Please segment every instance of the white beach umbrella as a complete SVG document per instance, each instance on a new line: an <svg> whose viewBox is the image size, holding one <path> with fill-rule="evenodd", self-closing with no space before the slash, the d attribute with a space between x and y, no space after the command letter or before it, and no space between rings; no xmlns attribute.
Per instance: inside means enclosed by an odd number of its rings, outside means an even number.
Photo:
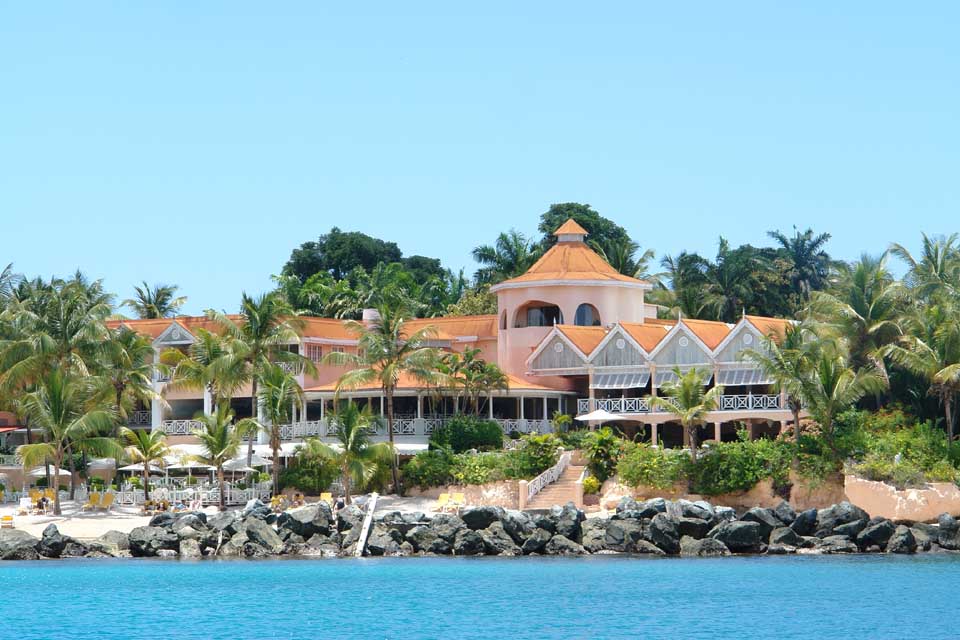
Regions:
<svg viewBox="0 0 960 640"><path fill-rule="evenodd" d="M239 458L228 461L223 464L223 469L226 471L247 473L256 471L256 470L247 465L245 458Z"/></svg>
<svg viewBox="0 0 960 640"><path fill-rule="evenodd" d="M116 460L112 458L97 458L89 461L87 465L90 470L113 470L116 466Z"/></svg>
<svg viewBox="0 0 960 640"><path fill-rule="evenodd" d="M256 454L254 454L251 458L249 466L253 467L268 466L272 466L272 461L262 457ZM237 459L246 462L246 457L244 456L242 457Z"/></svg>
<svg viewBox="0 0 960 640"><path fill-rule="evenodd" d="M47 472L44 467L37 467L29 472L28 476L35 477L42 477L46 476ZM59 476L70 476L71 472L67 469L59 468ZM52 476L53 473L53 469L54 468L50 467L50 472Z"/></svg>
<svg viewBox="0 0 960 640"><path fill-rule="evenodd" d="M628 419L621 415L611 413L602 409L598 409L588 413L576 416L576 420L590 422L597 421L601 422L618 421L624 420Z"/></svg>
<svg viewBox="0 0 960 640"><path fill-rule="evenodd" d="M133 464L127 465L118 469L120 471L133 471L142 472L144 469L144 465L140 463ZM150 472L161 473L163 470L159 467L152 464L148 467Z"/></svg>
<svg viewBox="0 0 960 640"><path fill-rule="evenodd" d="M189 460L187 461L169 465L165 468L169 470L193 470L197 469L202 470L211 470L216 468L212 466L195 460Z"/></svg>

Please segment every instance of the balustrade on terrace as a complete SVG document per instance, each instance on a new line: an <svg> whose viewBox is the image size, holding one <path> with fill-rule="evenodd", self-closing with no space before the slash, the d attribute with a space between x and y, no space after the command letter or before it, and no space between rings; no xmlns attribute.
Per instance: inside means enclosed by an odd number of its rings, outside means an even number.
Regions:
<svg viewBox="0 0 960 640"><path fill-rule="evenodd" d="M784 408L779 394L740 394L738 395L725 395L721 396L716 410L721 411L780 410ZM651 406L649 397L637 398L611 398L594 400L594 409L601 409L616 414L622 415L670 412L664 408ZM590 411L590 400L586 398L580 398L577 402L578 414L583 414ZM674 402L670 398L663 398L668 402Z"/></svg>

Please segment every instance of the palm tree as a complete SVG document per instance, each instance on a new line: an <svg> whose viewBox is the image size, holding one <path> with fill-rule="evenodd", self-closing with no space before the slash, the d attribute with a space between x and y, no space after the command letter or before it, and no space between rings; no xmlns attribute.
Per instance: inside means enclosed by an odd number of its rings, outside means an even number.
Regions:
<svg viewBox="0 0 960 640"><path fill-rule="evenodd" d="M748 349L742 352L743 358L756 364L773 382L778 392L784 394L788 406L792 415L796 447L794 451L794 467L798 465L798 453L801 433L800 420L800 413L803 407L803 388L811 372L810 341L813 336L809 327L802 324L789 325L780 341L770 336L762 338L762 350Z"/></svg>
<svg viewBox="0 0 960 640"><path fill-rule="evenodd" d="M303 451L307 457L328 459L334 463L340 471L342 485L346 502L351 503L351 486L361 487L370 482L380 468L393 463L396 458L392 444L383 443L375 444L370 442L369 433L374 420L367 407L363 412L353 402L349 402L332 418L337 430L335 436L339 445L339 450L333 449L316 438L310 438L305 443Z"/></svg>
<svg viewBox="0 0 960 640"><path fill-rule="evenodd" d="M493 246L483 245L475 248L472 252L474 259L483 266L476 272L475 277L478 284L493 284L525 273L540 256L540 247L536 242L532 241L518 231L512 229L508 232L499 234Z"/></svg>
<svg viewBox="0 0 960 640"><path fill-rule="evenodd" d="M885 352L897 364L927 381L930 395L936 396L944 408L946 427L950 443L954 440L954 420L953 409L956 395L960 390L960 324L957 319L958 310L953 304L943 303L915 309L905 322L909 332L900 338L899 343L888 346Z"/></svg>
<svg viewBox="0 0 960 640"><path fill-rule="evenodd" d="M915 258L903 245L896 243L891 245L890 252L906 262L909 270L904 279L907 286L921 299L926 299L940 292L955 294L960 288L960 249L957 245L959 235L955 233L945 237L929 237L923 233L921 255Z"/></svg>
<svg viewBox="0 0 960 640"><path fill-rule="evenodd" d="M792 263L791 278L793 290L803 299L808 300L812 291L821 290L826 282L830 261L829 255L822 249L832 236L826 233L815 235L811 229L801 232L795 228L793 237L788 237L778 231L768 232L768 236L777 241L783 251L788 257Z"/></svg>
<svg viewBox="0 0 960 640"><path fill-rule="evenodd" d="M324 357L324 363L340 366L349 366L354 368L340 376L336 384L337 391L359 387L361 385L375 383L379 385L386 399L387 427L389 442L393 446L394 392L403 374L427 385L439 383L443 377L438 370L439 352L436 348L428 346L428 342L435 334L434 328L428 326L410 333L405 326L407 320L404 311L383 307L378 310L378 317L368 325L355 321L345 321L347 329L358 336L357 353L333 352ZM395 458L390 465L395 491L400 492L398 468Z"/></svg>
<svg viewBox="0 0 960 640"><path fill-rule="evenodd" d="M303 392L295 377L278 365L271 365L261 376L260 383L259 400L269 424L270 445L272 450L272 468L274 488L274 493L279 493L279 452L281 444L280 426L290 421L293 405L301 403L303 398Z"/></svg>
<svg viewBox="0 0 960 640"><path fill-rule="evenodd" d="M127 445L124 451L133 463L141 464L145 496L145 500L149 500L149 472L151 466L163 467L166 463L165 457L171 453L166 441L166 435L161 431L134 430L124 427L121 431L121 438Z"/></svg>
<svg viewBox="0 0 960 640"><path fill-rule="evenodd" d="M22 278L19 274L13 273L13 264L8 264L4 269L0 270L0 312L4 309L7 301L11 298L15 290Z"/></svg>
<svg viewBox="0 0 960 640"><path fill-rule="evenodd" d="M697 460L698 435L697 430L705 421L707 413L714 411L723 392L723 387L716 386L708 390L705 389L706 376L695 367L684 373L676 367L673 371L676 379L664 385L663 390L666 396L657 396L649 398L651 407L675 414L688 436L692 460L695 464Z"/></svg>
<svg viewBox="0 0 960 640"><path fill-rule="evenodd" d="M252 419L244 419L233 425L234 414L227 403L220 403L213 414L198 413L194 418L201 423L202 428L194 430L193 434L199 441L202 453L194 458L200 462L215 467L219 486L219 510L225 511L225 491L224 464L237 457L246 433L251 430L260 430L260 425Z"/></svg>
<svg viewBox="0 0 960 640"><path fill-rule="evenodd" d="M243 348L229 339L218 335L200 327L196 332L196 340L185 353L175 349L168 349L161 354L161 363L164 369L170 371L171 378L165 389L172 391L182 390L205 391L210 394L213 402L213 412L223 402L229 403L229 400L248 378L246 363L245 359L237 355L238 347Z"/></svg>
<svg viewBox="0 0 960 640"><path fill-rule="evenodd" d="M709 262L697 254L683 252L676 256L665 256L661 261L661 265L665 272L659 287L650 293L650 301L669 308L671 316L681 315L692 318L699 317L705 305L707 277L706 273L710 266Z"/></svg>
<svg viewBox="0 0 960 640"><path fill-rule="evenodd" d="M849 356L840 340L821 339L810 351L810 371L802 386L802 396L809 412L819 425L823 439L832 452L836 453L834 438L834 424L837 416L854 405L865 396L879 393L885 388L886 380L875 367L869 366L856 369L850 366Z"/></svg>
<svg viewBox="0 0 960 640"><path fill-rule="evenodd" d="M63 374L59 369L53 369L45 376L34 392L29 394L25 401L26 410L34 424L43 430L45 442L21 445L17 449L17 454L25 470L41 464L52 463L55 482L66 458L76 451L98 456L114 456L119 447L115 439L99 435L111 431L114 423L113 412L99 408L92 408L95 391L87 380ZM54 515L61 515L59 491L54 491Z"/></svg>
<svg viewBox="0 0 960 640"><path fill-rule="evenodd" d="M638 244L629 238L613 238L602 244L591 240L590 245L604 260L620 273L632 277L649 281L659 281L660 274L649 274L649 266L655 257L655 253L652 249L648 249L637 255L640 248Z"/></svg>
<svg viewBox="0 0 960 640"><path fill-rule="evenodd" d="M179 286L159 284L152 287L144 281L141 286L134 286L135 297L123 300L122 305L131 308L140 319L157 319L174 317L187 300L186 296L175 296Z"/></svg>
<svg viewBox="0 0 960 640"><path fill-rule="evenodd" d="M258 388L259 379L276 361L298 371L305 369L315 371L312 361L289 350L288 345L298 343L302 330L302 321L295 317L288 317L291 311L282 298L274 293L254 298L243 292L239 322L235 322L225 314L211 310L207 312L208 317L216 321L233 343L233 354L245 370L245 378L251 382L251 417L257 418ZM255 433L249 436L247 457L249 464L252 459Z"/></svg>

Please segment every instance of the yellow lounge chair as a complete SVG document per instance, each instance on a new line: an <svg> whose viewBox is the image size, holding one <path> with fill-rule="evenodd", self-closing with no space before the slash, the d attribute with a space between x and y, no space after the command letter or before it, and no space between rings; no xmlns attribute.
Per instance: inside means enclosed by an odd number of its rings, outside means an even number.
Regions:
<svg viewBox="0 0 960 640"><path fill-rule="evenodd" d="M0 491L0 503L4 502L5 496L5 495L4 491Z"/></svg>
<svg viewBox="0 0 960 640"><path fill-rule="evenodd" d="M55 500L56 496L55 494L55 490L51 488L48 488L44 490L44 495L51 503Z"/></svg>
<svg viewBox="0 0 960 640"><path fill-rule="evenodd" d="M100 504L100 493L96 492L92 492L89 496L87 501L81 508L81 512L90 509L97 509Z"/></svg>
<svg viewBox="0 0 960 640"><path fill-rule="evenodd" d="M16 527L14 527L14 520L12 515L4 515L0 517L0 528L8 528L12 529Z"/></svg>
<svg viewBox="0 0 960 640"><path fill-rule="evenodd" d="M450 500L450 495L447 493L442 493L438 496L437 503L433 510L441 512L445 512L449 504Z"/></svg>
<svg viewBox="0 0 960 640"><path fill-rule="evenodd" d="M459 513L460 509L466 506L465 493L453 493L451 501L449 506L457 512L455 513Z"/></svg>
<svg viewBox="0 0 960 640"><path fill-rule="evenodd" d="M320 494L320 501L322 501L326 502L331 505L332 505L333 500L332 495L332 493L328 492L324 492Z"/></svg>
<svg viewBox="0 0 960 640"><path fill-rule="evenodd" d="M111 508L114 501L114 494L110 493L107 493L102 496L99 508L105 511L109 512Z"/></svg>

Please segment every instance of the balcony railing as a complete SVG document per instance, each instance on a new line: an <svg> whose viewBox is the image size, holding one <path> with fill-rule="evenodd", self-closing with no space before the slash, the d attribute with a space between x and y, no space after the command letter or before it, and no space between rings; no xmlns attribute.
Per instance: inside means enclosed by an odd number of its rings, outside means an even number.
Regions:
<svg viewBox="0 0 960 640"><path fill-rule="evenodd" d="M783 410L780 395L774 394L741 394L739 395L722 395L716 410L723 411ZM641 398L618 398L594 399L594 409L601 409L611 413L624 415L668 412L664 409L651 407L648 397ZM585 398L580 398L577 402L578 414L583 414L590 411L590 400Z"/></svg>
<svg viewBox="0 0 960 640"><path fill-rule="evenodd" d="M184 419L186 420L163 420L158 428L168 435L192 435L194 430L202 428L203 423L197 420Z"/></svg>
<svg viewBox="0 0 960 640"><path fill-rule="evenodd" d="M419 418L408 416L399 416L394 419L393 432L395 437L428 437L449 418L435 416ZM282 425L280 429L281 440L298 440L307 437L332 437L336 435L336 424L331 420L326 419ZM533 419L494 419L506 435L514 432L525 433L544 433L554 431L551 420ZM378 438L386 438L386 423L384 419L371 429L371 435Z"/></svg>
<svg viewBox="0 0 960 640"><path fill-rule="evenodd" d="M139 411L134 411L128 414L127 426L149 426L152 422L152 411L148 410L137 410Z"/></svg>
<svg viewBox="0 0 960 640"><path fill-rule="evenodd" d="M15 455L0 455L0 466L19 466Z"/></svg>

